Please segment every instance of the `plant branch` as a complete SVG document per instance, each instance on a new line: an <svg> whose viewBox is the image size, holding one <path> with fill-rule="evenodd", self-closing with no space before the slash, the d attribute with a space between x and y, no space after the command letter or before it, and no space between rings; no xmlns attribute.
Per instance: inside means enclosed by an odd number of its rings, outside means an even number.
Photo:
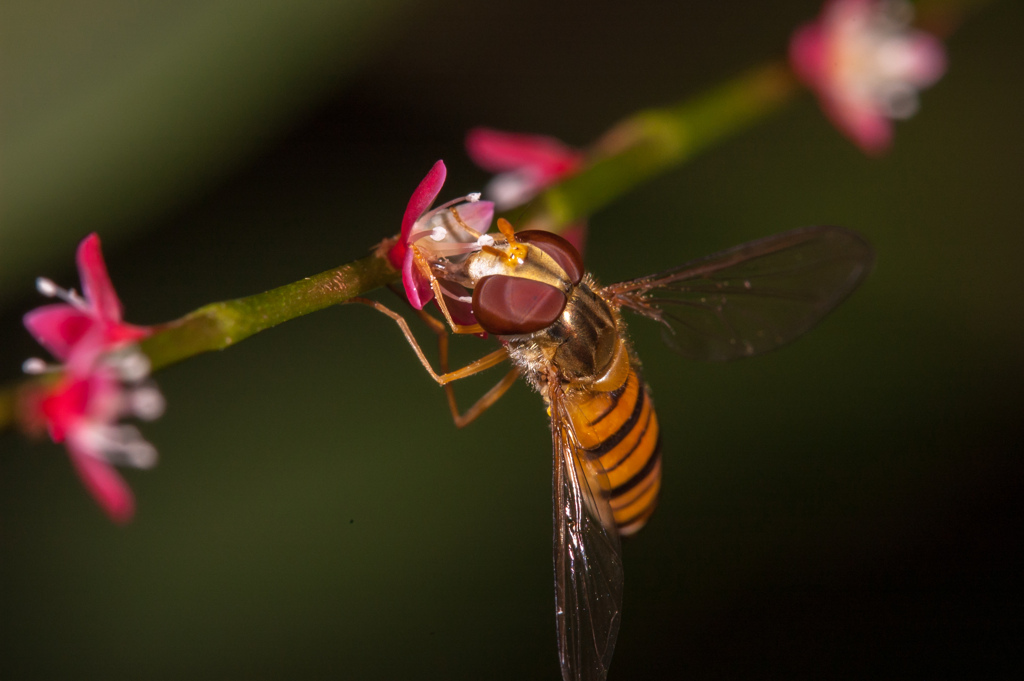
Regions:
<svg viewBox="0 0 1024 681"><path fill-rule="evenodd" d="M754 69L706 93L673 105L638 112L613 127L595 145L592 162L580 172L543 192L535 202L534 210L526 215L531 227L544 227L555 231L594 213L638 185L674 166L679 165L701 151L730 136L742 131L776 111L798 91L798 85L791 71L780 61Z"/></svg>
<svg viewBox="0 0 1024 681"><path fill-rule="evenodd" d="M391 267L381 247L374 254L331 270L258 294L233 300L209 304L175 321L155 327L154 334L141 343L141 349L149 358L154 370L205 352L227 348L257 333L289 320L338 304L397 280L400 274Z"/></svg>

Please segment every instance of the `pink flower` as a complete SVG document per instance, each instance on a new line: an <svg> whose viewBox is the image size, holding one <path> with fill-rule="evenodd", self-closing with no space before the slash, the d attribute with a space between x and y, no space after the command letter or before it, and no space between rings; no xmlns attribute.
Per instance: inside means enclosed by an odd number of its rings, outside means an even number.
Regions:
<svg viewBox="0 0 1024 681"><path fill-rule="evenodd" d="M891 120L909 118L918 108L918 91L936 82L944 72L946 63L944 48L935 37L909 28L913 8L908 3L895 0L831 0L826 3L819 19L798 29L790 43L790 61L797 76L818 93L823 109L837 127L869 154L878 154L889 147L892 135Z"/></svg>
<svg viewBox="0 0 1024 681"><path fill-rule="evenodd" d="M155 418L162 412L164 403L159 391L151 385L139 385L131 373L138 374L141 360L143 372L149 367L141 353L123 355L117 363L99 363L94 370L83 376L68 372L37 398L36 407L53 441L65 445L71 461L87 490L115 522L126 522L134 514L134 499L130 490L115 470L113 463L147 469L155 464L157 456L155 448L145 440L134 426L117 424L122 417L132 415L147 419Z"/></svg>
<svg viewBox="0 0 1024 681"><path fill-rule="evenodd" d="M103 353L135 342L149 335L150 329L123 323L121 304L109 278L100 248L100 238L94 232L84 239L79 246L76 256L84 297L80 296L73 290L63 290L46 278L37 279L37 288L46 296L59 298L65 302L40 307L24 315L24 324L34 338L73 372L87 373L96 359Z"/></svg>
<svg viewBox="0 0 1024 681"><path fill-rule="evenodd" d="M498 173L487 186L485 193L494 198L497 210L505 210L525 204L541 191L565 177L573 174L581 168L585 158L583 152L569 147L553 137L538 135L506 132L480 127L469 131L466 138L466 146L471 159L482 168L490 172Z"/></svg>
<svg viewBox="0 0 1024 681"><path fill-rule="evenodd" d="M524 205L546 188L579 171L585 160L584 152L570 147L555 138L547 136L506 132L480 127L469 131L466 138L466 146L471 159L483 169L497 174L486 187L484 194L493 199L497 208L502 211ZM585 223L580 223L567 228L562 235L581 251L585 232Z"/></svg>
<svg viewBox="0 0 1024 681"><path fill-rule="evenodd" d="M402 272L403 284L410 303L420 310L435 296L431 284L430 263L439 258L457 257L480 249L478 239L484 236L489 228L494 215L494 204L489 201L479 201L479 194L473 194L448 202L437 208L428 211L440 191L446 176L446 168L443 161L438 160L412 194L403 218L399 240L388 253L391 264ZM456 301L465 292L444 288L445 292ZM475 324L473 319L465 318L461 323Z"/></svg>
<svg viewBox="0 0 1024 681"><path fill-rule="evenodd" d="M134 501L131 492L112 466L118 464L147 468L156 462L156 452L134 426L118 424L126 415L152 420L163 411L164 401L157 388L144 381L149 371L149 360L131 344L151 334L149 329L123 323L121 303L109 279L96 233L81 242L76 255L84 296L60 288L46 278L37 279L37 288L45 295L65 301L35 309L24 316L24 324L31 334L64 365L50 368L42 359L29 359L23 366L27 373L52 373L58 376L27 399L25 420L32 424L45 424L53 442L65 444L73 465L88 490L114 521L124 522L133 515Z"/></svg>

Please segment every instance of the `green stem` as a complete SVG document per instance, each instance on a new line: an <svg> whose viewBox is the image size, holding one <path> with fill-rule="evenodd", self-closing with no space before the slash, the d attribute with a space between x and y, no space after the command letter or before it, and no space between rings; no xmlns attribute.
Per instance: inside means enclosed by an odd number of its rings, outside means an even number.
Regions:
<svg viewBox="0 0 1024 681"><path fill-rule="evenodd" d="M698 97L670 106L638 112L615 126L597 142L592 162L579 173L546 190L535 203L537 208L526 217L529 224L556 230L591 215L631 189L775 112L799 89L790 69L781 63L771 63L744 74Z"/></svg>
<svg viewBox="0 0 1024 681"><path fill-rule="evenodd" d="M284 322L349 300L354 297L397 280L399 275L379 250L374 255L263 293L228 301L209 304L175 321L155 327L155 333L141 343L141 348L148 356L154 370L205 352L227 348L254 334Z"/></svg>

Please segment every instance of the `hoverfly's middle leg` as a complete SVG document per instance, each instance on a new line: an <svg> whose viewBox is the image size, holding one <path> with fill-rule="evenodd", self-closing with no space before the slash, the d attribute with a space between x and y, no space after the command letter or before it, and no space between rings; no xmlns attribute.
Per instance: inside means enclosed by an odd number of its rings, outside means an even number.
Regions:
<svg viewBox="0 0 1024 681"><path fill-rule="evenodd" d="M518 370L514 368L510 371L494 386L482 396L465 413L460 413L451 383L457 380L471 376L497 365L508 358L507 352L502 347L455 371L448 371L448 336L446 327L443 323L421 310L416 311L438 337L441 371L440 375L434 371L420 345L413 335L404 317L379 302L355 296L348 302L356 302L370 306L389 317L396 322L421 363L433 379L445 389L448 405L456 427L463 427L474 420L501 397L514 383L518 375Z"/></svg>

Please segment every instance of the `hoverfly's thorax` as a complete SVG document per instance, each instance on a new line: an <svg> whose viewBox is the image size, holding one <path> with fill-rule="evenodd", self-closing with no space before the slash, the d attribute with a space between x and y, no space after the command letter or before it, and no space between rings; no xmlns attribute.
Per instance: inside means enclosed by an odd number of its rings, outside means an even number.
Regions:
<svg viewBox="0 0 1024 681"><path fill-rule="evenodd" d="M534 339L541 347L566 383L601 390L614 390L625 378L629 365L628 352L621 334L622 321L607 303L593 291L589 277L574 288L562 313L557 320Z"/></svg>

